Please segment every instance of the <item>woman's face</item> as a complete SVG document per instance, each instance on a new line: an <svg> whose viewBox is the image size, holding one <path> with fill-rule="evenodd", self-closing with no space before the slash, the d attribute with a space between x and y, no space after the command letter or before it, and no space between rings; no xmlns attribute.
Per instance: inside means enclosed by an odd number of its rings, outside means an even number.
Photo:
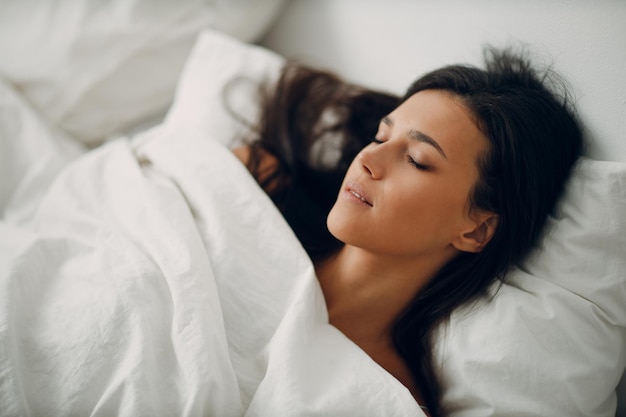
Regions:
<svg viewBox="0 0 626 417"><path fill-rule="evenodd" d="M455 243L458 237L476 227L476 221L469 204L470 191L479 178L477 161L488 149L488 141L473 122L471 115L458 98L449 93L436 90L425 90L412 96L381 121L375 141L363 149L349 167L336 202L328 217L328 226L331 233L345 243L382 254L398 256L433 255L439 251L464 250Z"/></svg>

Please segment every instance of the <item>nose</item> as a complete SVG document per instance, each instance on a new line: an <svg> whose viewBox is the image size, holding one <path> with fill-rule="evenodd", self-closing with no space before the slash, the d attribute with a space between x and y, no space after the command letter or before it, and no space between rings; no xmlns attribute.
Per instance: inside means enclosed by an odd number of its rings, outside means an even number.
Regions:
<svg viewBox="0 0 626 417"><path fill-rule="evenodd" d="M381 156L378 150L379 146L373 146L373 145L365 148L360 152L357 158L361 168L363 170L373 179L378 179L382 178L384 172L383 168L383 164L381 162Z"/></svg>

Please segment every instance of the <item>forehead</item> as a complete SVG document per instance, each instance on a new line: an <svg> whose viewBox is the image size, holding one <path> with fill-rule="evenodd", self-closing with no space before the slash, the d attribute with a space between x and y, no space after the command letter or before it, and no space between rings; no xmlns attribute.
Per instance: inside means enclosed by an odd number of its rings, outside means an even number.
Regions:
<svg viewBox="0 0 626 417"><path fill-rule="evenodd" d="M392 122L395 134L401 135L411 131L419 131L429 136L440 145L446 154L465 153L470 152L472 156L477 156L488 149L489 143L487 139L477 126L474 116L464 104L460 98L448 92L439 90L425 90L417 93L407 99L388 116Z"/></svg>

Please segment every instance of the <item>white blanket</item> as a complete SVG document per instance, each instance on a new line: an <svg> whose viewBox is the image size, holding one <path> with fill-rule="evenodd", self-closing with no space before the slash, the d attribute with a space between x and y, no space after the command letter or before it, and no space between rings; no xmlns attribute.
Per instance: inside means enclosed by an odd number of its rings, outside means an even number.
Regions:
<svg viewBox="0 0 626 417"><path fill-rule="evenodd" d="M193 132L160 126L132 141L120 139L78 158L55 178L28 218L15 223L5 216L0 225L0 416L78 415L85 416L328 416L419 416L423 414L407 390L327 322L326 307L310 261L276 208L227 148Z"/></svg>

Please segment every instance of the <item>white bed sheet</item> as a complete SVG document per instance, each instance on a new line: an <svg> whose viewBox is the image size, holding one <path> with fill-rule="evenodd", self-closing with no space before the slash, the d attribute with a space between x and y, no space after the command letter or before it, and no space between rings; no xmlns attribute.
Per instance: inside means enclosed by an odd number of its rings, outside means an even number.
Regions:
<svg viewBox="0 0 626 417"><path fill-rule="evenodd" d="M55 176L50 170L50 187L41 186L18 222L4 216L0 224L0 398L2 416L42 415L195 416L285 416L292 415L393 416L424 415L407 390L327 322L325 304L310 261L276 208L236 158L223 145L193 131L161 125L132 140L120 139L79 157ZM19 131L17 137L1 136L20 148Z"/></svg>

